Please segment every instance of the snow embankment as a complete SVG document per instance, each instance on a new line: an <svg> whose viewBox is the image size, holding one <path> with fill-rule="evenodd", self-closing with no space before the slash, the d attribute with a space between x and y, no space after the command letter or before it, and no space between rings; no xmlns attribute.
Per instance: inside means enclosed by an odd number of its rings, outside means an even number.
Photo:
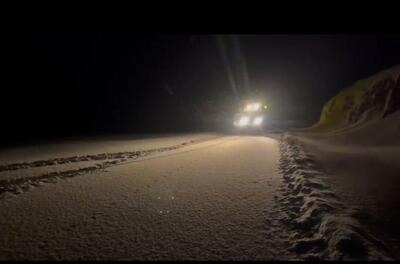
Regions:
<svg viewBox="0 0 400 264"><path fill-rule="evenodd" d="M177 149L187 145L204 141L219 137L221 135L209 133L205 134L191 134L168 136L154 136L146 138L136 138L112 137L83 140L79 140L34 146L23 147L4 149L0 152L0 195L8 193L19 194L35 186L39 186L46 182L53 182L61 178L71 177L87 173L137 159L154 154Z"/></svg>
<svg viewBox="0 0 400 264"><path fill-rule="evenodd" d="M280 143L281 154L280 167L285 183L282 189L282 197L279 201L280 209L284 214L280 220L290 227L292 233L289 239L291 246L288 251L294 252L297 258L332 260L378 260L389 260L393 258L389 253L384 244L368 232L359 221L363 213L357 208L347 207L336 195L327 180L328 176L315 160L313 156L305 152L298 141L289 135L285 135Z"/></svg>
<svg viewBox="0 0 400 264"><path fill-rule="evenodd" d="M335 192L348 207L358 207L363 213L363 217L359 219L368 230L385 243L396 259L400 258L400 195L400 64L378 73L366 79L357 81L341 91L327 102L322 109L319 122L310 128L293 130L289 133L297 139L308 153L312 153L316 160L324 169L330 177L327 179Z"/></svg>
<svg viewBox="0 0 400 264"><path fill-rule="evenodd" d="M369 122L376 120L383 120L392 115L400 110L400 64L378 73L366 79L360 80L345 88L327 102L322 109L319 122L311 127L303 130L309 132L319 132L330 133L350 131ZM397 121L397 129L400 125Z"/></svg>

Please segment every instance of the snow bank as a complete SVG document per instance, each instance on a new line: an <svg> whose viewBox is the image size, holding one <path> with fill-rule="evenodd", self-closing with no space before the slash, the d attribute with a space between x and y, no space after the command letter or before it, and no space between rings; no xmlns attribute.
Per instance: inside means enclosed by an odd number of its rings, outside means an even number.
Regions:
<svg viewBox="0 0 400 264"><path fill-rule="evenodd" d="M400 110L400 64L363 80L358 81L341 91L324 105L321 114L319 122L309 129L309 131L326 131L358 126L359 125L377 119L383 119Z"/></svg>
<svg viewBox="0 0 400 264"><path fill-rule="evenodd" d="M291 228L292 232L290 240L292 244L288 251L294 252L297 256L307 259L342 260L378 260L388 260L392 259L383 243L378 240L366 231L357 219L362 216L362 212L356 208L348 208L337 197L326 180L326 175L310 154L305 153L299 142L290 136L285 135L280 144L281 153L280 168L285 184L282 189L283 194L280 200L281 211L285 213L281 220Z"/></svg>
<svg viewBox="0 0 400 264"><path fill-rule="evenodd" d="M310 128L293 130L289 133L297 139L308 153L312 153L329 174L329 182L341 199L348 206L356 207L366 213L360 220L374 235L384 242L396 259L400 259L400 229L399 225L400 217L400 100L400 64L376 74L366 79L358 81L344 89L326 103L322 109L319 122Z"/></svg>

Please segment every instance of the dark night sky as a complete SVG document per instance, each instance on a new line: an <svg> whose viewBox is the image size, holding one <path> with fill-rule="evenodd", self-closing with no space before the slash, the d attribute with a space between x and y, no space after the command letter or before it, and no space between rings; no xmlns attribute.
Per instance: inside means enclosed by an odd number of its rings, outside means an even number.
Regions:
<svg viewBox="0 0 400 264"><path fill-rule="evenodd" d="M7 39L3 62L6 66L2 87L1 117L3 138L38 138L120 132L172 132L214 129L230 122L229 117L236 108L215 38L211 35L143 35L132 33L17 33ZM290 120L302 120L308 124L317 120L322 105L342 88L361 78L365 78L376 72L400 63L400 36L344 35L240 35L241 51L246 59L251 90L263 95L272 108L271 115L283 122Z"/></svg>

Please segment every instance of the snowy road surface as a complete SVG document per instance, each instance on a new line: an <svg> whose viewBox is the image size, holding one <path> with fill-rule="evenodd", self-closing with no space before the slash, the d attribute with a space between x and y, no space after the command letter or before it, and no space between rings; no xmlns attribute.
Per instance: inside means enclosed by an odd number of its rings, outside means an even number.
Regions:
<svg viewBox="0 0 400 264"><path fill-rule="evenodd" d="M266 136L225 136L151 155L74 177L68 178L52 183L45 183L38 187L31 186L28 191L18 195L11 194L0 200L0 259L189 259L193 260L222 259L264 259L279 258L277 238L272 237L268 218L274 204L274 196L283 180L279 173L279 144L276 139Z"/></svg>

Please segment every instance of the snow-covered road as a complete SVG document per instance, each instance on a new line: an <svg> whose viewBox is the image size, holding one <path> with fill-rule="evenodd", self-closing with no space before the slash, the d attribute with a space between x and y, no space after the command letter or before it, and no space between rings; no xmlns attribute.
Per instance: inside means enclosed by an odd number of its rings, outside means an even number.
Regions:
<svg viewBox="0 0 400 264"><path fill-rule="evenodd" d="M279 173L279 145L276 139L266 136L225 136L151 155L74 177L60 180L55 183L45 183L38 187L31 186L28 191L18 195L11 194L0 200L0 259L113 259L164 259L168 260L263 259L279 258L278 241L279 228L272 229L269 219L282 178Z"/></svg>

